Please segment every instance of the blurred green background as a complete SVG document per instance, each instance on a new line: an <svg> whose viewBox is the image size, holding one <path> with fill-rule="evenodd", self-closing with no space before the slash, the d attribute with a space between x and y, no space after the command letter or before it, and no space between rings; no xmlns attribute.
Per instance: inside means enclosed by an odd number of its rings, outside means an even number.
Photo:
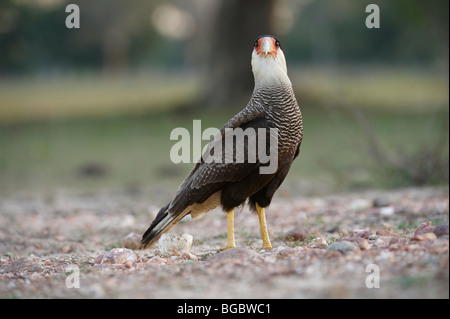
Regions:
<svg viewBox="0 0 450 319"><path fill-rule="evenodd" d="M170 132L177 127L192 129L192 119L202 119L202 128L220 127L246 104L251 94L253 82L250 63L253 40L260 34L273 34L278 37L287 58L289 72L304 118L304 138L301 153L280 192L281 196L304 196L365 189L434 185L448 185L449 147L448 123L449 113L448 65L449 57L449 2L410 0L381 1L325 0L193 0L173 1L151 0L98 0L94 1L32 0L1 0L0 5L0 194L33 191L120 189L135 191L146 189L156 196L171 196L193 165L171 163L169 153L174 141L170 141ZM79 4L81 20L79 29L66 29L66 6L70 3ZM366 6L371 3L379 5L381 28L366 29Z"/></svg>

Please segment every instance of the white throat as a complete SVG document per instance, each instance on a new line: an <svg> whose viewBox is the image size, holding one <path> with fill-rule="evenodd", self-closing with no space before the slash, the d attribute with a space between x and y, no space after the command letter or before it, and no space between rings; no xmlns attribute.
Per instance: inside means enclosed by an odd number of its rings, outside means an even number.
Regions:
<svg viewBox="0 0 450 319"><path fill-rule="evenodd" d="M258 55L255 50L253 50L251 63L255 81L255 85L264 85L273 86L284 85L292 86L289 78L287 74L287 68L285 58L283 53L280 47L276 56L262 54Z"/></svg>

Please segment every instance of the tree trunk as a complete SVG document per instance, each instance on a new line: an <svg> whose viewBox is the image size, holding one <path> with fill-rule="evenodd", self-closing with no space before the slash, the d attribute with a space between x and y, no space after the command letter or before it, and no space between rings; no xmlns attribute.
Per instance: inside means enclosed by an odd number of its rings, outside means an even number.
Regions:
<svg viewBox="0 0 450 319"><path fill-rule="evenodd" d="M252 92L253 86L253 77L251 67L251 55L253 48L253 42L256 37L263 34L271 34L272 28L271 18L274 0L222 0L213 23L210 44L211 49L206 73L204 79L204 93L201 103L202 107L218 108L223 106L239 108L245 107L240 103L246 103Z"/></svg>

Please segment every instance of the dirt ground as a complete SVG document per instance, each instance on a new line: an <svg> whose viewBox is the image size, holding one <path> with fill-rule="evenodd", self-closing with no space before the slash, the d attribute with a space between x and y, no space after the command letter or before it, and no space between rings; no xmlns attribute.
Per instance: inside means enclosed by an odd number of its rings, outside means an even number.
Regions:
<svg viewBox="0 0 450 319"><path fill-rule="evenodd" d="M448 187L440 188L418 188L338 194L320 197L284 198L278 196L267 211L267 219L273 250L263 250L257 217L244 208L236 213L235 224L237 248L224 251L218 249L226 244L226 215L218 210L197 219L183 220L171 231L180 234L188 232L194 239L190 252L180 256L161 256L157 245L147 250L136 249L131 241L123 241L131 233L142 235L158 210L161 201L152 199L146 190L115 190L99 192L79 192L61 191L56 193L0 195L0 298L449 298L449 237L448 233L449 201ZM103 257L106 252L112 252L125 246L133 250L115 264L107 263Z"/></svg>

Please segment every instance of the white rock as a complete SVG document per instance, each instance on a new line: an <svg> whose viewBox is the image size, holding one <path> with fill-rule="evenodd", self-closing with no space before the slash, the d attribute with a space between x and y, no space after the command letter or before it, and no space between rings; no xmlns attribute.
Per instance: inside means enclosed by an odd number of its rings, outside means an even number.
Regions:
<svg viewBox="0 0 450 319"><path fill-rule="evenodd" d="M172 233L164 233L161 237L158 243L158 246L161 256L167 257L174 256L180 256L185 253L189 253L193 240L193 236L185 233L181 235L182 236Z"/></svg>
<svg viewBox="0 0 450 319"><path fill-rule="evenodd" d="M350 209L355 210L362 210L368 208L372 206L372 202L370 200L359 198L361 199L356 199L351 202L349 206Z"/></svg>
<svg viewBox="0 0 450 319"><path fill-rule="evenodd" d="M124 264L130 261L134 263L137 259L137 257L134 252L130 249L124 248L114 248L109 251L97 257L96 262L96 263L101 264Z"/></svg>
<svg viewBox="0 0 450 319"><path fill-rule="evenodd" d="M276 253L280 253L281 252L287 248L286 246L280 246L276 248L275 251Z"/></svg>
<svg viewBox="0 0 450 319"><path fill-rule="evenodd" d="M381 207L379 213L380 211L380 215L385 216L390 216L394 214L395 212L395 208L392 206L388 206L386 207Z"/></svg>

